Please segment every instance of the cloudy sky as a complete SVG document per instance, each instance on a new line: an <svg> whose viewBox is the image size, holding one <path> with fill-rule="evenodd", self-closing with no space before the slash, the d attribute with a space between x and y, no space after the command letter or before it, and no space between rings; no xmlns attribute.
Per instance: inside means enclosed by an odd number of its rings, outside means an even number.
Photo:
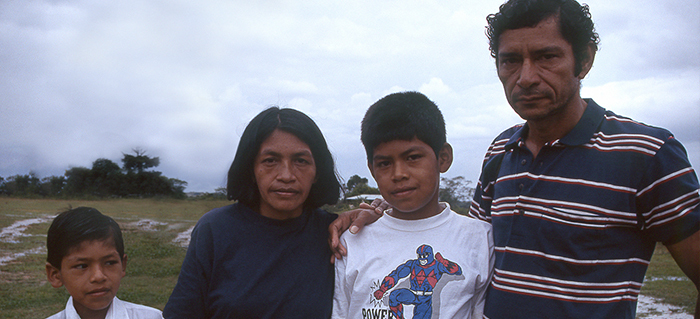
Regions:
<svg viewBox="0 0 700 319"><path fill-rule="evenodd" d="M478 180L481 159L489 143L500 131L521 121L507 104L484 36L485 16L497 10L502 1L468 0L414 0L392 1L359 0L179 1L123 1L1 0L0 5L0 177L36 172L39 176L62 175L69 167L90 167L95 159L107 158L121 165L122 154L138 147L161 159L159 172L188 182L187 191L210 191L225 185L225 177L244 127L253 116L272 104L299 109L313 118L324 133L337 161L338 171L345 180L355 174L370 178L359 136L359 124L366 108L385 94L416 89L438 103L447 121L448 138L455 150L456 161L445 176ZM583 97L592 97L602 106L645 123L668 128L684 143L696 168L700 160L700 0L587 0L602 41L592 72L583 82Z"/></svg>

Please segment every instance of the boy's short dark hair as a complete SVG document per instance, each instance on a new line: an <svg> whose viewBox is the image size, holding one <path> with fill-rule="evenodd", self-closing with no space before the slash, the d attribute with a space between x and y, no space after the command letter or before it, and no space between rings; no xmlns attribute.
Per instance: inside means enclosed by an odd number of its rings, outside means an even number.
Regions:
<svg viewBox="0 0 700 319"><path fill-rule="evenodd" d="M72 248L78 247L82 242L97 240L113 240L115 247L121 258L125 256L122 234L119 226L111 217L104 215L94 208L86 207L79 207L61 213L54 219L48 231L47 238L47 261L54 267L60 270L62 261Z"/></svg>
<svg viewBox="0 0 700 319"><path fill-rule="evenodd" d="M419 92L401 92L388 95L373 104L367 111L362 121L361 132L361 139L366 151L368 162L372 163L374 150L379 144L395 140L409 140L416 138L430 146L437 156L446 142L446 132L444 119L436 104Z"/></svg>
<svg viewBox="0 0 700 319"><path fill-rule="evenodd" d="M255 159L263 142L277 129L292 134L308 145L312 153L316 167L316 179L304 204L304 208L317 208L325 204L334 205L340 197L341 186L336 173L334 161L323 134L313 120L305 114L294 109L273 106L263 111L251 120L243 132L233 161L228 172L227 187L227 196L229 200L237 200L255 210L260 202L260 195L253 171Z"/></svg>

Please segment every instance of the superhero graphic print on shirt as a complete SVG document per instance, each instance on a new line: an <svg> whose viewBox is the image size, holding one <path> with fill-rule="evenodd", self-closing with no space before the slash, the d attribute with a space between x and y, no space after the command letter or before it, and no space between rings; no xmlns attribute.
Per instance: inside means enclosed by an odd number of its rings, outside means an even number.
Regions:
<svg viewBox="0 0 700 319"><path fill-rule="evenodd" d="M393 318L404 319L404 305L413 305L413 319L430 319L432 315L433 301L433 295L436 285L444 274L459 276L463 272L459 265L442 257L440 253L433 255L433 249L430 245L423 244L416 249L417 259L409 260L400 265L387 276L383 280L379 286L373 293L373 297L379 302L383 300L387 291L395 287L401 278L409 277L409 288L399 288L392 290L389 294L389 310Z"/></svg>

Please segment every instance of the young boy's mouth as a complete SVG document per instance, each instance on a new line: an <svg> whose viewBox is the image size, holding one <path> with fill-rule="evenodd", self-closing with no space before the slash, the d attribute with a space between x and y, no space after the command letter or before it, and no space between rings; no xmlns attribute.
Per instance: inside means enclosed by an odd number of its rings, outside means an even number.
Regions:
<svg viewBox="0 0 700 319"><path fill-rule="evenodd" d="M108 293L111 289L107 288L99 288L101 289L96 289L89 292L88 291L88 295L93 296L102 296Z"/></svg>
<svg viewBox="0 0 700 319"><path fill-rule="evenodd" d="M410 195L409 194L417 188L413 187L410 187L412 188L403 188L392 191L391 194L398 197Z"/></svg>

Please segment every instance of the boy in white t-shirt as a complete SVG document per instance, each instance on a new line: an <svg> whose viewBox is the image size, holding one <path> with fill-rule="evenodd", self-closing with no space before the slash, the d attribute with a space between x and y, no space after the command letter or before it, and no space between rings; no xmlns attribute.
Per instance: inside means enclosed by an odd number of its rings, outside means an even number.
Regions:
<svg viewBox="0 0 700 319"><path fill-rule="evenodd" d="M454 213L447 203L438 202L440 174L446 172L452 163L452 148L446 141L444 120L437 106L425 96L416 92L404 92L389 95L379 100L368 109L362 122L362 141L366 150L369 168L384 199L394 207L376 222L357 234L345 232L340 241L347 249L347 256L336 261L336 275L333 318L481 318L484 296L493 268L493 243L490 224Z"/></svg>
<svg viewBox="0 0 700 319"><path fill-rule="evenodd" d="M111 218L102 214L94 208L80 207L59 214L52 222L47 235L47 255L46 272L49 283L56 288L65 286L70 296L64 310L46 319L86 319L90 318L107 319L162 319L161 310L120 300L116 296L121 280L125 274L127 258L119 225Z"/></svg>

